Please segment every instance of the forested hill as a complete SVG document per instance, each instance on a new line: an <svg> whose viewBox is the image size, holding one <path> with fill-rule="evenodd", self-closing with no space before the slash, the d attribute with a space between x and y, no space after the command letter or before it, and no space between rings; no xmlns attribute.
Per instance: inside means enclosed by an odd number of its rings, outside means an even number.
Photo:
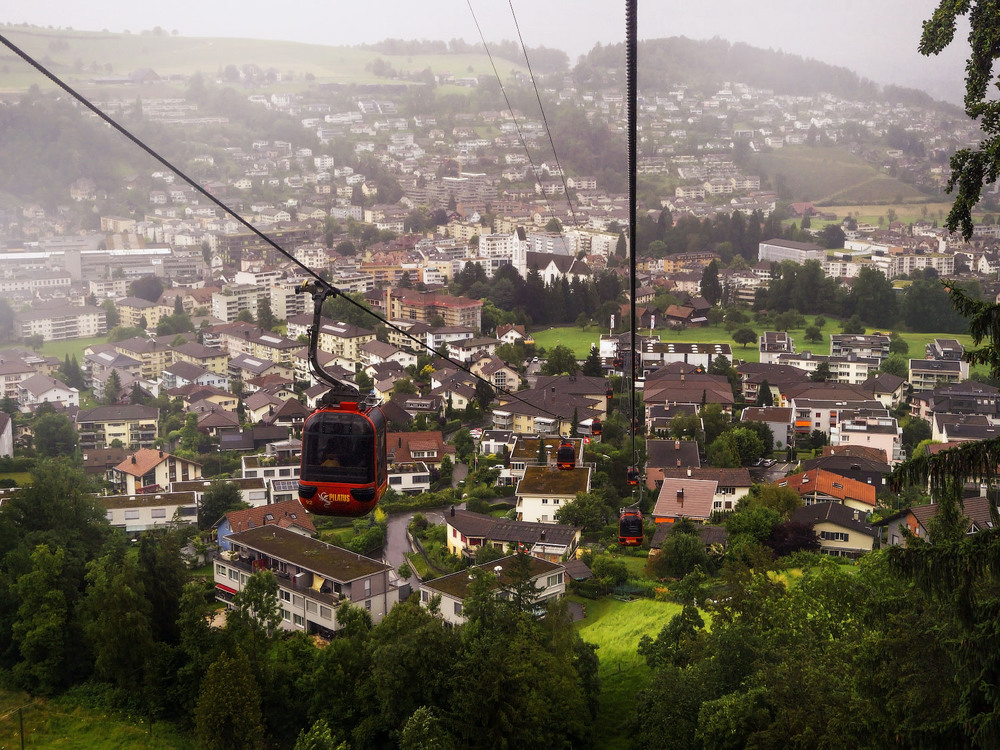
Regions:
<svg viewBox="0 0 1000 750"><path fill-rule="evenodd" d="M698 90L721 86L728 81L737 81L760 88L771 89L777 94L810 95L823 92L847 99L863 101L875 100L929 106L937 104L929 94L920 90L895 86L882 87L848 69L776 50L759 48L743 43L732 43L719 38L699 41L681 37L640 41L638 53L639 87L662 89L665 83L672 85L684 84ZM597 46L579 60L573 72L577 83L599 84L608 81L610 71L616 80L624 81L624 44Z"/></svg>

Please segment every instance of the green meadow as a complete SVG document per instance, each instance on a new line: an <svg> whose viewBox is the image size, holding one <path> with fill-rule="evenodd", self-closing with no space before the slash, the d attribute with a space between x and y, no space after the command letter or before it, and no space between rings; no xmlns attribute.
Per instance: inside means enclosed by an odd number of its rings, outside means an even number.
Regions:
<svg viewBox="0 0 1000 750"><path fill-rule="evenodd" d="M430 68L435 74L450 72L456 77L485 75L494 78L493 68L486 54L448 54L388 55L358 47L338 47L282 41L182 36L168 29L153 34L151 30L131 29L129 33L91 32L0 24L0 32L35 58L44 59L51 70L73 84L85 89L108 90L93 85L92 79L103 76L123 76L138 70L150 69L163 79L173 76L185 77L197 72L215 77L229 65L241 66L251 61L262 70L274 69L282 75L283 81L267 85L266 90L296 91L314 83L408 85L406 78L393 79L375 76L371 69L372 62L380 58L401 74L416 73ZM22 64L10 64L0 71L0 91L18 91L36 83L43 87L50 86ZM497 69L505 81L514 70L525 71L523 67L495 57ZM469 94L470 89L455 86L441 87L441 93ZM114 97L122 96L122 87L115 86ZM162 84L165 96L169 85Z"/></svg>
<svg viewBox="0 0 1000 750"><path fill-rule="evenodd" d="M732 347L733 358L751 362L759 362L759 351L754 343L744 347L734 342L731 334L722 325L712 325L704 327L684 329L679 331L656 327L653 332L662 342L715 344L726 343ZM557 345L568 346L581 361L588 356L591 345L598 342L601 334L608 331L591 326L582 330L577 326L565 326L532 332L537 346L548 350ZM830 335L841 333L842 321L824 316L826 322L822 328L823 340L815 343L805 341L804 329L792 329L787 332L792 336L797 351L811 351L817 354L830 354ZM923 358L925 345L935 338L955 338L968 348L973 344L969 335L900 332L900 336L909 346L908 358ZM766 331L764 327L752 322L747 325L759 335ZM814 316L806 316L808 326L813 326ZM639 329L638 334L649 335L649 329ZM875 329L869 328L867 332L872 333Z"/></svg>
<svg viewBox="0 0 1000 750"><path fill-rule="evenodd" d="M129 716L106 709L89 706L71 693L52 699L32 698L18 691L0 690L0 748L18 748L74 750L111 750L119 748L143 748L151 750L193 750L193 739L178 732L173 725L161 722L151 723L139 716ZM24 731L23 742L20 733L22 719Z"/></svg>
<svg viewBox="0 0 1000 750"><path fill-rule="evenodd" d="M769 177L772 183L780 181L797 200L831 204L873 204L925 202L930 198L916 188L886 174L845 148L837 146L816 147L792 146L760 154L754 157L753 163L758 170Z"/></svg>
<svg viewBox="0 0 1000 750"><path fill-rule="evenodd" d="M622 725L633 709L636 693L647 685L652 673L636 649L643 635L654 638L673 616L681 611L681 605L642 599L626 602L606 598L595 601L579 599L586 606L586 618L578 622L576 627L583 640L598 646L597 654L600 660L601 699L600 710L595 726L595 736L601 738L603 748L631 748L630 740Z"/></svg>

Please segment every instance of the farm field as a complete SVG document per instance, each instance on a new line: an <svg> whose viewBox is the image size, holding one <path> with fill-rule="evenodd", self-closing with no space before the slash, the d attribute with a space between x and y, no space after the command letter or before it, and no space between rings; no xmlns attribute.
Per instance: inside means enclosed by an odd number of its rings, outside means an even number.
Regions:
<svg viewBox="0 0 1000 750"><path fill-rule="evenodd" d="M720 325L676 331L665 329L655 329L654 333L664 342L703 343L727 343L732 347L734 358L750 362L759 362L759 353L755 345L742 346L735 343L731 334ZM603 330L590 325L585 331L574 325L537 331L532 333L538 347L548 349L558 345L566 346L573 350L578 359L582 360L588 356L591 344L597 342ZM829 354L830 336L841 332L841 321L827 317L822 329L823 341L817 343L805 342L804 329L793 329L787 332L793 337L797 351L812 351L817 354ZM900 336L909 345L909 358L923 358L925 345L935 338L956 338L966 347L972 347L971 337L966 335L900 332ZM748 325L760 335L766 329L752 323ZM808 325L813 325L814 316L806 316ZM649 329L640 329L639 333L649 335Z"/></svg>
<svg viewBox="0 0 1000 750"><path fill-rule="evenodd" d="M627 748L631 745L622 725L634 706L635 694L647 685L651 673L643 658L637 652L638 643L644 634L654 638L673 616L682 610L679 604L659 602L646 599L624 602L606 598L598 601L578 600L586 606L587 618L575 624L583 640L598 646L597 654L600 660L599 673L601 681L601 704L595 727L595 736L600 737L605 748Z"/></svg>
<svg viewBox="0 0 1000 750"><path fill-rule="evenodd" d="M757 155L753 162L761 172L769 177L772 183L782 182L798 200L815 202L853 204L924 202L929 198L917 189L883 173L859 157L840 147L819 147L795 146Z"/></svg>
<svg viewBox="0 0 1000 750"><path fill-rule="evenodd" d="M150 69L163 79L173 75L186 76L200 71L213 76L220 68L220 59L239 67L250 58L261 68L293 73L291 79L269 85L267 90L298 91L310 84L305 78L310 75L315 83L368 84L386 83L388 79L375 76L371 69L372 62L380 58L395 70L406 73L430 69L435 72L456 71L456 75L495 75L486 54L448 55L421 54L413 55L389 55L356 47L338 47L282 41L237 39L175 36L169 28L157 33L133 28L132 33L89 32L2 25L3 33L28 53L40 59L44 57L55 72L83 89L106 90L89 85L96 72L106 76L126 75L135 70ZM24 90L34 82L45 88L49 85L14 65L0 75L0 91ZM500 58L496 58L497 69L505 81L512 71L526 69ZM440 93L468 95L471 89L450 85L441 88ZM405 78L391 82L410 85ZM169 84L163 84L165 95L171 88ZM78 60L86 62L79 68L74 64Z"/></svg>

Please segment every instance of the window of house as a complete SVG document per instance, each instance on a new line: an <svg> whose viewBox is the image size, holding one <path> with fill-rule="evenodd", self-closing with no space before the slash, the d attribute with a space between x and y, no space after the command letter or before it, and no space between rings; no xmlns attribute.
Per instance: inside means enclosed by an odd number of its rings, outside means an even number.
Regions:
<svg viewBox="0 0 1000 750"><path fill-rule="evenodd" d="M549 587L557 585L559 582L557 575L554 574L547 577L546 586Z"/></svg>
<svg viewBox="0 0 1000 750"><path fill-rule="evenodd" d="M227 570L225 566L221 564L217 563L215 567L216 573L218 575L225 576Z"/></svg>
<svg viewBox="0 0 1000 750"><path fill-rule="evenodd" d="M166 518L166 510L163 508L152 508L151 511L151 517L155 519L160 518Z"/></svg>
<svg viewBox="0 0 1000 750"><path fill-rule="evenodd" d="M320 605L320 617L326 619L332 619L332 609L326 606Z"/></svg>
<svg viewBox="0 0 1000 750"><path fill-rule="evenodd" d="M402 485L402 476L390 476L389 481L390 485Z"/></svg>
<svg viewBox="0 0 1000 750"><path fill-rule="evenodd" d="M291 614L289 611L282 608L281 612L283 620L288 621L292 620L291 619Z"/></svg>
<svg viewBox="0 0 1000 750"><path fill-rule="evenodd" d="M241 573L240 577L240 581L241 585L245 585L247 583L248 577L246 574Z"/></svg>
<svg viewBox="0 0 1000 750"><path fill-rule="evenodd" d="M316 602L310 600L306 600L306 611L314 614L317 610L317 606Z"/></svg>
<svg viewBox="0 0 1000 750"><path fill-rule="evenodd" d="M228 569L228 576L230 580L237 581L239 580L239 572L234 569Z"/></svg>
<svg viewBox="0 0 1000 750"><path fill-rule="evenodd" d="M304 600L302 596L297 594L292 596L292 604L297 607L301 608L304 604Z"/></svg>
<svg viewBox="0 0 1000 750"><path fill-rule="evenodd" d="M365 605L366 609L370 611L372 608L371 604L372 604L370 599L365 601Z"/></svg>
<svg viewBox="0 0 1000 750"><path fill-rule="evenodd" d="M301 627L305 625L304 617L296 613L293 617L293 621L294 625Z"/></svg>
<svg viewBox="0 0 1000 750"><path fill-rule="evenodd" d="M108 510L107 512L106 510L106 517L109 521L113 520L113 512L112 510Z"/></svg>
<svg viewBox="0 0 1000 750"><path fill-rule="evenodd" d="M454 615L462 615L463 610L463 606L461 602L454 602Z"/></svg>
<svg viewBox="0 0 1000 750"><path fill-rule="evenodd" d="M139 520L139 510L126 510L124 516L125 520Z"/></svg>
<svg viewBox="0 0 1000 750"><path fill-rule="evenodd" d="M279 590L279 597L282 601L289 602L291 601L291 593L287 591L283 590Z"/></svg>
<svg viewBox="0 0 1000 750"><path fill-rule="evenodd" d="M421 601L425 603L429 602L429 594L427 590L422 590L421 593Z"/></svg>
<svg viewBox="0 0 1000 750"><path fill-rule="evenodd" d="M366 596L371 594L371 580L367 578L364 582L364 589Z"/></svg>
<svg viewBox="0 0 1000 750"><path fill-rule="evenodd" d="M548 504L548 500L547 498L543 498L542 500L542 504Z"/></svg>

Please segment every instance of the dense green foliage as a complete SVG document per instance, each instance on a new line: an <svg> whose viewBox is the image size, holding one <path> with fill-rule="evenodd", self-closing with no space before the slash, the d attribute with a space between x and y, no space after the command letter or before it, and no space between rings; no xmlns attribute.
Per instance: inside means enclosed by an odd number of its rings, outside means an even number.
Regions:
<svg viewBox="0 0 1000 750"><path fill-rule="evenodd" d="M375 626L364 609L344 602L336 610L343 632L324 648L302 633L283 633L275 579L269 571L255 573L236 597L225 628L208 625L215 592L208 581L185 582L176 531L143 535L135 545L110 528L84 477L66 463L44 462L31 485L5 502L0 514L0 676L3 686L52 695L84 682L105 693L111 705L141 716L174 722L191 733L199 747L306 748L348 746L369 748L422 747L425 741L437 747L593 746L591 731L599 694L596 653L573 632L565 608L553 606L544 620L537 619L526 555L510 563L511 578L502 589L493 574L477 576L465 601L466 625L449 629L434 607L424 608L416 598L398 604Z"/></svg>

